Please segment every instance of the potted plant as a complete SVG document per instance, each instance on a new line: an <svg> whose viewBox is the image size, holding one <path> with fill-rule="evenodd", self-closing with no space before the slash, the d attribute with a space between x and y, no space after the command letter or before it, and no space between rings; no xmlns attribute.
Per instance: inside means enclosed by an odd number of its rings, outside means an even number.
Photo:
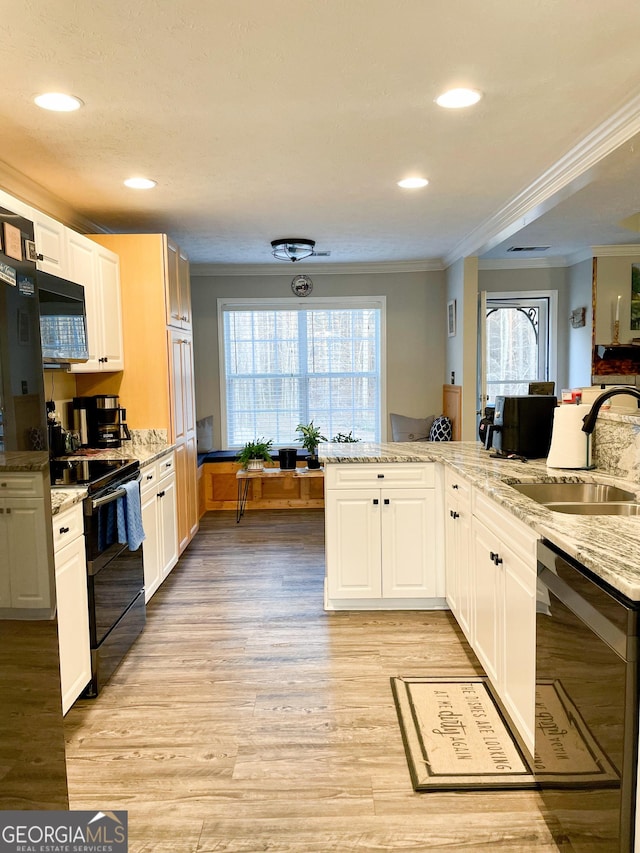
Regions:
<svg viewBox="0 0 640 853"><path fill-rule="evenodd" d="M307 465L309 469L318 469L320 465L317 455L317 446L320 441L327 441L327 438L321 434L320 429L314 426L313 421L308 424L298 424L296 430L300 435L300 439L302 444L308 452L307 461Z"/></svg>
<svg viewBox="0 0 640 853"><path fill-rule="evenodd" d="M361 440L353 436L352 430L350 430L348 434L346 433L338 432L331 440L332 443L356 443Z"/></svg>
<svg viewBox="0 0 640 853"><path fill-rule="evenodd" d="M245 470L263 470L265 461L271 461L271 457L270 453L273 443L271 439L258 438L253 441L247 442L235 458L240 463Z"/></svg>

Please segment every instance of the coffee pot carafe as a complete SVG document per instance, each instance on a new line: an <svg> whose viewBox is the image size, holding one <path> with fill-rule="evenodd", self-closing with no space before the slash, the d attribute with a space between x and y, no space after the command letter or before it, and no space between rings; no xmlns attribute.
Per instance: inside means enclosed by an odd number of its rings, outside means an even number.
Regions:
<svg viewBox="0 0 640 853"><path fill-rule="evenodd" d="M126 409L120 406L118 395L96 395L91 398L88 421L90 446L103 449L119 448L124 440L130 440L131 436L126 421Z"/></svg>

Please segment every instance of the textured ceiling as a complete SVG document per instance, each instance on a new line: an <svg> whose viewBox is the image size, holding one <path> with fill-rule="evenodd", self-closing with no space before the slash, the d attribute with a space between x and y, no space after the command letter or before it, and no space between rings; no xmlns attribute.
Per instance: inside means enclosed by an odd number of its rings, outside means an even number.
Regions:
<svg viewBox="0 0 640 853"><path fill-rule="evenodd" d="M530 0L526 3L509 0L247 0L127 0L26 0L3 4L0 105L2 124L0 160L68 203L80 215L109 230L165 230L184 247L193 262L212 264L272 263L269 241L280 236L307 236L331 252L330 263L452 260L462 251L502 257L514 230L551 224L534 242L553 245L548 254L567 255L593 243L634 242L639 235L615 227L615 222L640 210L640 200L626 177L635 167L635 99L640 97L640 5L634 0ZM527 190L587 138L599 152L600 164L581 175L561 169L540 198ZM477 107L464 111L445 111L433 99L451 85L474 85L486 95ZM32 105L35 93L68 90L85 101L84 109L72 114L49 114ZM121 182L136 173L159 181L154 191L134 193ZM598 130L631 105L618 137L611 132L598 149ZM418 172L431 180L423 191L401 191L395 181ZM617 147L615 168L607 169L605 154Z"/></svg>

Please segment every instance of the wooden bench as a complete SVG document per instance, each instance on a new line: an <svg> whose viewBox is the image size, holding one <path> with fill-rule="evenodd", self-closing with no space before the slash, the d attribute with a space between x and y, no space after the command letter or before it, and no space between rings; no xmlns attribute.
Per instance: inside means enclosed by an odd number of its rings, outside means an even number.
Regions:
<svg viewBox="0 0 640 853"><path fill-rule="evenodd" d="M248 472L247 483L246 509L273 509L324 508L324 470L310 471L303 462L295 470L285 471L277 467L266 467L263 472ZM238 472L242 470L238 462L223 461L203 464L201 498L202 510L238 510L238 486L244 478L237 478Z"/></svg>

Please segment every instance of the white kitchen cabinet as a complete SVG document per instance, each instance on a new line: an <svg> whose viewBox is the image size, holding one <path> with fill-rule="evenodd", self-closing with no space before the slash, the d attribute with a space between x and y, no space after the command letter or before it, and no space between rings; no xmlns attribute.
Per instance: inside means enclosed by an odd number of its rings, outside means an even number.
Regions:
<svg viewBox="0 0 640 853"><path fill-rule="evenodd" d="M36 264L38 270L64 278L68 278L68 265L66 249L66 235L67 229L64 225L36 209L31 209L31 216L34 226L34 240L38 258Z"/></svg>
<svg viewBox="0 0 640 853"><path fill-rule="evenodd" d="M142 470L141 491L142 520L145 533L143 548L145 587L145 599L147 603L177 562L178 556L177 502L175 458L172 452L162 457L155 463Z"/></svg>
<svg viewBox="0 0 640 853"><path fill-rule="evenodd" d="M17 617L41 614L51 612L53 600L53 580L50 559L50 532L48 528L50 514L45 510L43 474L13 473L0 474L0 608L3 612L1 618L11 618L11 611L18 611Z"/></svg>
<svg viewBox="0 0 640 853"><path fill-rule="evenodd" d="M53 521L58 629L61 686L63 715L69 710L91 679L91 667L86 559L83 527L82 504L77 504L66 511L54 516Z"/></svg>
<svg viewBox="0 0 640 853"><path fill-rule="evenodd" d="M472 523L474 590L472 646L529 750L533 755L535 723L535 631L536 609L536 549L537 535L498 505L476 490L473 495L473 519Z"/></svg>
<svg viewBox="0 0 640 853"><path fill-rule="evenodd" d="M197 445L195 420L193 343L191 333L171 328L167 331L170 356L171 437L176 446L176 468L178 488L180 494L178 522L179 544L180 554L194 536L198 526L197 475Z"/></svg>
<svg viewBox="0 0 640 853"><path fill-rule="evenodd" d="M471 538L471 484L457 473L447 468L444 475L445 485L444 516L445 532L445 556L446 598L451 609L468 640L472 640L472 630L473 574L471 570L470 548Z"/></svg>
<svg viewBox="0 0 640 853"><path fill-rule="evenodd" d="M124 354L119 262L117 254L83 236L68 229L67 241L70 279L84 286L87 321L87 340L90 358L87 362L71 365L71 372L78 373L116 372L124 370Z"/></svg>
<svg viewBox="0 0 640 853"><path fill-rule="evenodd" d="M326 609L395 609L443 606L444 584L438 499L435 484L435 465L406 463L399 465L338 464L325 466L326 581L325 604Z"/></svg>

